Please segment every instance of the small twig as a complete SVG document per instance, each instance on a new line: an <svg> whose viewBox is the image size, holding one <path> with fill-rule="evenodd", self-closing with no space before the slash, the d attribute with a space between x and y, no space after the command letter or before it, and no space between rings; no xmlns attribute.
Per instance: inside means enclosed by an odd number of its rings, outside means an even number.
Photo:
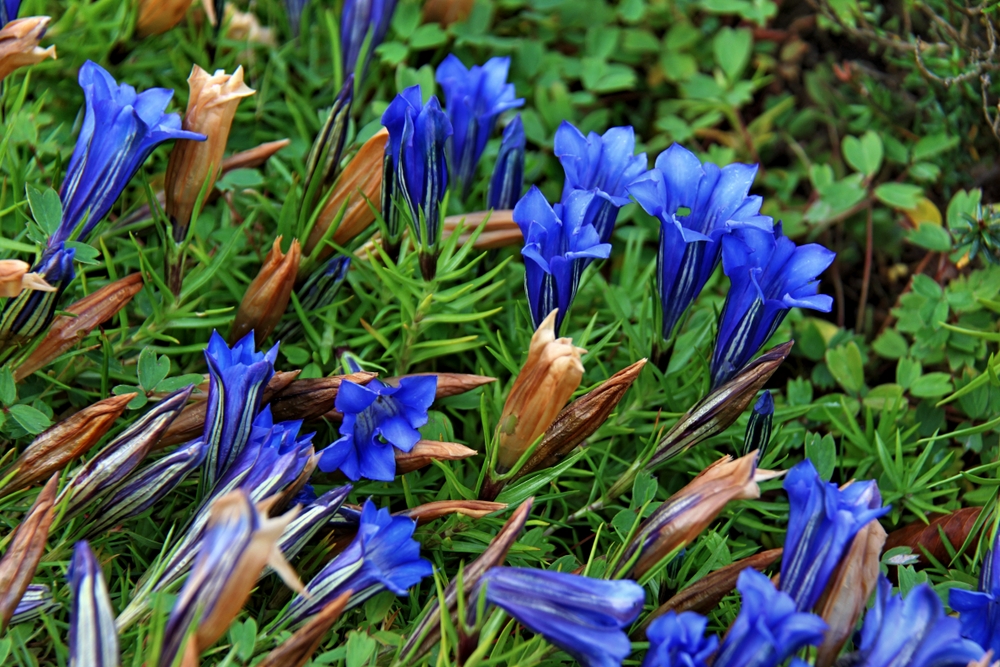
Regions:
<svg viewBox="0 0 1000 667"><path fill-rule="evenodd" d="M873 217L872 208L869 206L866 224L866 242L861 293L860 293L855 330L857 333L861 333L864 325L871 274L873 249Z"/></svg>

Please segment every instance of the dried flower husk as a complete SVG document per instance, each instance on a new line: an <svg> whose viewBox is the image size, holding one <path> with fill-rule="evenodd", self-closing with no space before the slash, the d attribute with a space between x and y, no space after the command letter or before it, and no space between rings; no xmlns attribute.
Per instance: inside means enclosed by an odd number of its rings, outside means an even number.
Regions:
<svg viewBox="0 0 1000 667"><path fill-rule="evenodd" d="M506 509L508 505L503 503L475 500L447 500L425 503L400 513L416 520L420 525L449 515L456 514L476 519L482 518L490 514Z"/></svg>
<svg viewBox="0 0 1000 667"><path fill-rule="evenodd" d="M177 25L185 16L193 0L138 0L137 15L135 31L135 36L140 39L155 35L163 34Z"/></svg>
<svg viewBox="0 0 1000 667"><path fill-rule="evenodd" d="M255 667L300 667L308 662L310 658L318 649L321 642L326 634L340 617L347 605L354 591L348 590L333 600L314 616L302 627L280 645L269 653Z"/></svg>
<svg viewBox="0 0 1000 667"><path fill-rule="evenodd" d="M435 460L441 461L460 460L476 455L477 451L459 443L424 440L419 440L410 452L395 451L396 471L397 475L405 474L430 465Z"/></svg>
<svg viewBox="0 0 1000 667"><path fill-rule="evenodd" d="M230 332L230 340L234 342L253 330L255 341L259 347L264 342L277 325L287 308L295 282L301 257L300 245L297 239L293 239L287 254L281 251L281 235L275 241L257 275L247 288L239 307Z"/></svg>
<svg viewBox="0 0 1000 667"><path fill-rule="evenodd" d="M43 49L37 45L44 34L50 19L47 15L13 20L9 22L0 29L0 82L14 71L22 67L39 63L48 58L56 59L56 51L54 45Z"/></svg>
<svg viewBox="0 0 1000 667"><path fill-rule="evenodd" d="M0 261L0 297L12 297L27 289L41 291L56 291L57 288L47 283L41 275L29 272L31 266L24 261L9 259Z"/></svg>
<svg viewBox="0 0 1000 667"><path fill-rule="evenodd" d="M30 510L17 527L0 562L0 634L5 630L17 606L32 580L38 565L45 551L49 529L54 518L55 501L59 475L54 474L40 492Z"/></svg>
<svg viewBox="0 0 1000 667"><path fill-rule="evenodd" d="M459 239L459 245L464 246L470 241L475 230L487 219L485 226L473 243L475 249L492 249L522 244L524 240L520 229L513 219L513 210L508 209L489 211L479 211L466 214L447 216L444 221L442 236L446 238L454 234L461 223L462 227Z"/></svg>

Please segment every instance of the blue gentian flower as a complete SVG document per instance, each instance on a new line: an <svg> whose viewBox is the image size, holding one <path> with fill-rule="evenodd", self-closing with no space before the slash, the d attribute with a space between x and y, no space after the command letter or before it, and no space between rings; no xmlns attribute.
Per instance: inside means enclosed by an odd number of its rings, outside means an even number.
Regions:
<svg viewBox="0 0 1000 667"><path fill-rule="evenodd" d="M375 49L383 42L390 26L393 14L398 0L346 0L342 9L340 29L341 54L344 77L355 72L361 49L370 30L372 36L366 52L360 80L363 80Z"/></svg>
<svg viewBox="0 0 1000 667"><path fill-rule="evenodd" d="M386 154L391 158L394 186L392 190L401 200L410 214L411 227L421 248L434 249L438 237L441 220L441 205L448 187L449 177L446 149L447 140L453 133L451 122L442 110L436 96L423 105L419 86L411 86L395 97L382 116L382 123L389 131L389 140L386 145Z"/></svg>
<svg viewBox="0 0 1000 667"><path fill-rule="evenodd" d="M631 651L631 644L624 630L641 614L645 595L641 586L629 580L600 580L573 574L527 568L492 567L478 580L477 587L485 586L485 601L502 609L524 626L571 655L585 667L617 667Z"/></svg>
<svg viewBox="0 0 1000 667"><path fill-rule="evenodd" d="M82 127L61 188L63 214L60 226L49 242L50 248L68 240L79 224L86 220L78 235L81 240L103 219L133 176L155 148L163 142L176 139L205 140L205 135L182 130L180 115L163 113L173 94L170 89L152 88L139 94L128 84L119 85L109 73L95 63L88 61L80 69L79 82L85 93L85 112Z"/></svg>
<svg viewBox="0 0 1000 667"><path fill-rule="evenodd" d="M584 269L594 258L608 258L611 248L610 244L602 243L593 225L586 222L585 216L595 195L591 192L576 190L561 204L551 207L538 188L533 186L514 208L513 219L518 225L525 240L522 252L525 262L525 286L534 328L538 326L552 310L558 308L555 329L557 335L574 299Z"/></svg>
<svg viewBox="0 0 1000 667"><path fill-rule="evenodd" d="M771 438L774 409L774 400L769 390L765 390L753 407L746 429L742 454L746 455L755 450L759 453L756 460L760 461L764 455Z"/></svg>
<svg viewBox="0 0 1000 667"><path fill-rule="evenodd" d="M628 185L627 190L646 212L660 220L660 244L657 262L657 278L662 320L662 338L668 340L684 312L699 294L720 261L722 237L733 228L752 226L768 231L772 230L772 219L759 213L762 202L760 196L747 196L757 171L757 166L737 163L722 168L710 163L702 164L694 154L675 143L657 157L654 168ZM681 208L687 209L687 214L679 215Z"/></svg>
<svg viewBox="0 0 1000 667"><path fill-rule="evenodd" d="M340 471L351 480L366 479L389 481L394 478L396 469L394 448L408 453L420 439L418 428L428 423L428 411L435 398L437 382L436 375L403 377L396 386L387 385L375 379L365 386L346 381L341 384L335 402L336 409L345 415L339 430L342 437L320 453L319 468L325 472Z"/></svg>
<svg viewBox="0 0 1000 667"><path fill-rule="evenodd" d="M456 187L463 200L467 198L476 173L476 168L500 114L510 109L524 105L524 100L516 97L515 86L507 81L510 63L509 57L493 57L482 66L475 65L467 69L454 54L449 54L437 68L435 78L444 91L445 109L454 131L449 146L449 161Z"/></svg>
<svg viewBox="0 0 1000 667"><path fill-rule="evenodd" d="M521 196L523 186L525 159L525 136L520 114L517 114L504 130L499 151L491 179L487 195L487 208L495 210L512 209Z"/></svg>
<svg viewBox="0 0 1000 667"><path fill-rule="evenodd" d="M73 666L104 667L118 667L120 660L119 644L113 609L100 565L85 540L75 544L67 576L72 592L72 606L70 614L69 645L69 664Z"/></svg>
<svg viewBox="0 0 1000 667"><path fill-rule="evenodd" d="M780 222L773 231L751 228L738 229L722 240L723 268L731 284L719 323L719 329L711 367L713 387L717 387L737 374L752 358L773 334L791 308L797 307L829 312L832 306L832 297L818 293L818 277L833 261L836 253L818 244L798 245L783 235Z"/></svg>
<svg viewBox="0 0 1000 667"><path fill-rule="evenodd" d="M433 573L433 566L420 556L420 544L411 538L417 523L406 517L391 516L387 508L377 509L370 499L364 503L356 536L350 545L317 574L305 587L311 597L297 596L281 616L281 623L298 623L318 612L331 601L347 590L354 591L348 607L355 607L382 590L388 590L399 596L406 596L408 589Z"/></svg>
<svg viewBox="0 0 1000 667"><path fill-rule="evenodd" d="M992 650L994 656L1000 656L1000 550L995 540L992 550L987 551L983 561L979 577L978 590L970 591L955 588L949 589L949 606L959 614L962 635L974 641L986 650Z"/></svg>
<svg viewBox="0 0 1000 667"><path fill-rule="evenodd" d="M629 202L627 186L646 172L648 162L645 154L635 155L635 136L632 126L610 128L603 136L592 132L586 137L570 123L563 121L555 133L554 152L563 166L565 179L562 198L564 202L573 190L580 189L594 192L585 220L596 228L602 244L610 242L619 209Z"/></svg>
<svg viewBox="0 0 1000 667"><path fill-rule="evenodd" d="M651 645L641 667L708 667L710 659L718 647L718 638L713 635L705 637L707 618L697 613L688 611L678 614L672 610L655 619L645 631Z"/></svg>
<svg viewBox="0 0 1000 667"><path fill-rule="evenodd" d="M892 585L884 576L880 576L874 605L866 614L860 634L859 650L849 657L850 664L865 667L963 667L982 658L986 651L974 642L961 637L960 620L946 616L940 599L931 587L924 583L917 585L904 598L900 595L892 595Z"/></svg>
<svg viewBox="0 0 1000 667"><path fill-rule="evenodd" d="M729 630L714 660L713 667L775 667L804 647L822 643L827 626L822 619L811 613L797 612L795 603L788 595L777 590L766 575L749 568L741 572L737 581L737 588L742 596L742 605L739 614Z"/></svg>
<svg viewBox="0 0 1000 667"><path fill-rule="evenodd" d="M892 507L883 507L877 484L874 480L852 483L841 490L836 484L823 481L810 460L805 459L790 470L783 485L790 501L789 520L781 566L780 589L792 597L799 612L813 609L826 587L829 580L858 531L868 523L887 513Z"/></svg>
<svg viewBox="0 0 1000 667"><path fill-rule="evenodd" d="M0 0L0 28L11 21L15 20L18 16L21 0Z"/></svg>
<svg viewBox="0 0 1000 667"><path fill-rule="evenodd" d="M205 351L210 378L205 427L202 438L207 448L207 459L202 471L205 488L210 488L224 473L244 448L250 436L251 426L260 406L262 392L272 376L278 349L277 344L265 353L256 351L253 332L250 332L230 348L219 333L214 330Z"/></svg>
<svg viewBox="0 0 1000 667"><path fill-rule="evenodd" d="M40 260L32 267L32 272L36 273L51 285L57 287L56 291L24 290L14 297L8 299L0 316L0 348L13 344L23 344L29 342L48 327L53 318L62 294L75 276L73 265L75 249L65 249L63 242L53 244L49 243Z"/></svg>

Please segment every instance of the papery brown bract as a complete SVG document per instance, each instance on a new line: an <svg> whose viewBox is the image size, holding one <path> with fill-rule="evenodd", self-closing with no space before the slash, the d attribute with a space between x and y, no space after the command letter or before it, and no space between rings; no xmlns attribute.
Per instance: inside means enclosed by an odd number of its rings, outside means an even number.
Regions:
<svg viewBox="0 0 1000 667"><path fill-rule="evenodd" d="M56 59L55 45L43 49L37 45L44 34L50 18L45 16L38 16L12 20L0 29L0 82L14 71L22 67L39 63L48 58Z"/></svg>
<svg viewBox="0 0 1000 667"><path fill-rule="evenodd" d="M455 514L464 516L474 519L482 518L490 514L506 509L508 505L503 503L475 500L445 500L427 503L404 511L402 514L414 519L420 524L427 523L436 519Z"/></svg>
<svg viewBox="0 0 1000 667"><path fill-rule="evenodd" d="M49 529L54 518L55 501L59 475L54 474L40 492L31 508L18 525L0 562L0 634L5 630L19 602L30 584L38 565L45 551Z"/></svg>
<svg viewBox="0 0 1000 667"><path fill-rule="evenodd" d="M446 27L454 23L466 20L471 13L474 4L474 0L426 0L423 6L422 18L425 23L434 22Z"/></svg>
<svg viewBox="0 0 1000 667"><path fill-rule="evenodd" d="M435 460L441 461L460 460L476 455L477 451L458 443L424 440L419 440L410 452L404 452L398 449L394 452L396 464L396 474L400 475L408 473L430 465Z"/></svg>
<svg viewBox="0 0 1000 667"><path fill-rule="evenodd" d="M271 157L291 143L289 139L283 139L263 143L253 148L236 153L224 159L222 165L222 173L227 173L234 170L260 167Z"/></svg>
<svg viewBox="0 0 1000 667"><path fill-rule="evenodd" d="M287 253L281 251L281 235L275 241L257 275L247 288L236 314L229 337L231 342L236 342L253 329L255 341L259 347L273 331L287 308L295 282L301 257L300 245L297 239L293 239Z"/></svg>
<svg viewBox="0 0 1000 667"><path fill-rule="evenodd" d="M174 241L182 241L193 216L196 202L207 182L206 192L211 192L220 169L235 113L242 98L252 95L256 92L244 84L242 67L238 67L232 76L219 69L212 75L195 64L188 79L190 94L183 122L183 129L207 135L207 141L178 140L171 151L165 179L166 211L172 222Z"/></svg>
<svg viewBox="0 0 1000 667"><path fill-rule="evenodd" d="M383 129L365 143L344 169L318 216L304 248L305 255L311 257L346 204L343 216L331 238L335 244L343 246L370 226L375 220L374 211L380 210L381 204L382 171L381 167L386 144L388 140L388 131ZM328 244L318 250L317 259L321 260L330 256L335 249Z"/></svg>
<svg viewBox="0 0 1000 667"><path fill-rule="evenodd" d="M445 239L455 233L462 226L459 239L459 245L464 246L471 240L476 229L486 220L486 224L473 242L473 248L478 249L492 249L523 244L524 240L520 229L513 219L513 209L481 211L464 214L448 216L444 219L442 234Z"/></svg>
<svg viewBox="0 0 1000 667"><path fill-rule="evenodd" d="M122 310L144 286L141 274L135 273L115 281L101 288L66 308L69 315L59 315L53 319L43 339L21 363L13 370L15 381L20 381L48 364L76 345L81 339Z"/></svg>
<svg viewBox="0 0 1000 667"><path fill-rule="evenodd" d="M185 16L193 0L138 0L137 7L137 16L135 30L135 36L140 39L164 33L176 26Z"/></svg>
<svg viewBox="0 0 1000 667"><path fill-rule="evenodd" d="M496 429L497 473L509 471L522 455L549 426L579 386L584 370L580 357L584 350L573 345L571 338L555 338L556 311L552 311L541 323L531 339L527 358L509 392Z"/></svg>
<svg viewBox="0 0 1000 667"><path fill-rule="evenodd" d="M39 434L18 458L0 477L4 477L13 472L12 476L0 491L1 497L32 485L56 472L61 471L67 464L86 453L105 435L125 409L127 405L137 394L127 393L102 400L83 409Z"/></svg>

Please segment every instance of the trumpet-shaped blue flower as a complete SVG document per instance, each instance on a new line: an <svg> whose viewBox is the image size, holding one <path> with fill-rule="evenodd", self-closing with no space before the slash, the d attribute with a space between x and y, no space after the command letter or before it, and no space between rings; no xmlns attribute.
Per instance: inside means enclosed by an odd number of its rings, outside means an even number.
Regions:
<svg viewBox="0 0 1000 667"><path fill-rule="evenodd" d="M554 151L566 172L562 198L565 202L573 190L580 189L593 192L595 196L591 201L584 219L597 230L601 243L608 243L611 239L619 209L628 203L628 186L647 170L647 158L645 154L635 155L635 136L632 126L610 128L603 136L592 132L586 137L570 123L563 121L555 134Z"/></svg>
<svg viewBox="0 0 1000 667"><path fill-rule="evenodd" d="M823 481L810 460L806 459L791 469L783 485L790 502L789 520L782 561L780 583L781 590L790 595L799 611L807 611L813 608L825 589L829 580L858 531L868 523L887 513L892 508L883 506L876 481L854 482L842 490L835 484Z"/></svg>
<svg viewBox="0 0 1000 667"><path fill-rule="evenodd" d="M959 613L962 635L974 641L986 650L992 650L994 656L1000 656L1000 553L996 540L992 549L987 551L982 564L979 577L978 590L970 591L955 588L949 589L949 606Z"/></svg>
<svg viewBox="0 0 1000 667"><path fill-rule="evenodd" d="M430 375L401 378L395 387L375 380L364 386L347 381L341 384L335 402L336 409L345 415L339 430L342 437L320 453L319 468L325 472L340 471L351 480L366 479L388 481L394 479L396 469L394 448L408 453L420 439L419 427L427 423L429 409L435 398L438 377Z"/></svg>
<svg viewBox="0 0 1000 667"><path fill-rule="evenodd" d="M351 544L316 575L305 587L311 597L297 596L281 616L281 623L298 623L306 620L348 589L353 591L348 607L355 607L382 590L388 590L399 596L406 596L408 589L433 573L433 566L420 556L420 544L411 538L416 525L412 519L390 515L388 509L377 509L370 499L364 503L357 534Z"/></svg>
<svg viewBox="0 0 1000 667"><path fill-rule="evenodd" d="M611 248L610 244L602 243L594 226L586 221L586 214L595 195L591 192L574 190L565 201L552 208L537 187L532 186L528 193L514 206L513 217L524 237L525 287L535 329L553 309L558 308L555 329L556 335L574 299L584 269L594 258L608 258Z"/></svg>
<svg viewBox="0 0 1000 667"><path fill-rule="evenodd" d="M375 49L383 42L390 26L393 14L398 0L345 0L341 16L341 54L344 77L355 72L362 47L370 31L371 39L366 50L364 63L361 73L361 79L363 80Z"/></svg>
<svg viewBox="0 0 1000 667"><path fill-rule="evenodd" d="M773 231L751 228L737 230L722 240L723 269L732 282L719 323L719 329L711 367L713 386L719 386L737 374L761 348L776 330L790 309L796 307L830 312L833 298L818 293L818 277L833 261L835 253L818 244L798 245L783 235L779 223Z"/></svg>
<svg viewBox="0 0 1000 667"><path fill-rule="evenodd" d="M629 639L624 630L641 614L645 591L637 584L628 580L600 580L574 574L525 568L495 567L488 570L479 580L477 586L484 586L487 603L501 608L523 625L571 655L585 667L617 667L632 649Z"/></svg>
<svg viewBox="0 0 1000 667"><path fill-rule="evenodd" d="M523 186L525 159L525 136L520 114L517 114L504 130L499 151L491 179L487 195L487 208L495 210L512 209L520 198Z"/></svg>
<svg viewBox="0 0 1000 667"><path fill-rule="evenodd" d="M850 658L850 664L865 667L963 667L983 657L985 650L974 642L961 637L959 620L946 615L939 597L929 585L923 583L916 586L906 596L892 595L892 586L885 577L881 576L877 587L875 604L866 614L861 631L859 649Z"/></svg>
<svg viewBox="0 0 1000 667"><path fill-rule="evenodd" d="M739 574L737 588L742 596L742 605L739 613L724 640L715 658L713 667L774 667L804 647L821 644L827 624L815 614L797 612L794 601L786 594L776 590L768 577L748 567Z"/></svg>
<svg viewBox="0 0 1000 667"><path fill-rule="evenodd" d="M651 644L641 667L708 667L710 658L718 648L718 638L713 635L705 637L707 618L695 612L685 612L678 614L672 610L655 619L645 632Z"/></svg>
<svg viewBox="0 0 1000 667"><path fill-rule="evenodd" d="M722 237L735 227L750 226L770 231L773 219L759 214L762 198L747 195L757 172L757 166L737 163L722 168L710 163L702 164L694 154L675 143L657 157L654 168L628 185L627 190L646 212L660 220L660 244L657 262L657 283L660 299L663 338L668 340L681 317L700 292L720 261Z"/></svg>
<svg viewBox="0 0 1000 667"><path fill-rule="evenodd" d="M85 93L85 112L82 127L61 188L63 210L62 223L49 240L49 248L69 239L80 223L85 221L78 237L82 239L103 219L133 176L155 148L163 142L176 139L205 140L205 135L182 130L180 115L163 113L173 94L170 89L152 88L139 94L128 84L119 85L111 75L97 64L87 60L79 72L79 83Z"/></svg>
<svg viewBox="0 0 1000 667"><path fill-rule="evenodd" d="M72 592L72 606L70 616L69 645L69 664L74 667L90 666L95 667L116 667L120 660L119 645L114 613L101 568L87 542L81 541L75 544L72 558L67 575Z"/></svg>
<svg viewBox="0 0 1000 667"><path fill-rule="evenodd" d="M510 109L523 105L524 100L516 97L514 85L507 82L510 63L509 57L493 57L481 66L475 65L467 69L454 54L449 54L437 68L435 78L444 91L445 109L454 131L448 151L452 174L458 191L464 200L468 194L476 174L476 168L500 114Z"/></svg>
<svg viewBox="0 0 1000 667"><path fill-rule="evenodd" d="M214 330L205 351L210 378L205 427L202 438L207 447L207 460L202 475L209 489L224 473L242 451L250 437L251 427L259 409L262 393L272 375L278 349L278 344L265 353L256 350L252 331L230 348L219 333Z"/></svg>
<svg viewBox="0 0 1000 667"><path fill-rule="evenodd" d="M411 86L395 97L382 116L382 123L389 131L389 140L386 145L386 154L391 157L394 183L392 190L409 212L413 231L421 248L434 248L438 237L441 220L441 205L448 187L449 175L446 153L446 142L453 133L451 122L442 110L436 97L432 97L426 104L422 104L420 86Z"/></svg>
<svg viewBox="0 0 1000 667"><path fill-rule="evenodd" d="M49 244L40 260L31 269L51 285L56 286L56 291L23 290L17 296L8 299L0 316L0 348L12 344L23 344L29 342L51 323L61 296L75 276L73 265L75 249L66 249L63 243Z"/></svg>

